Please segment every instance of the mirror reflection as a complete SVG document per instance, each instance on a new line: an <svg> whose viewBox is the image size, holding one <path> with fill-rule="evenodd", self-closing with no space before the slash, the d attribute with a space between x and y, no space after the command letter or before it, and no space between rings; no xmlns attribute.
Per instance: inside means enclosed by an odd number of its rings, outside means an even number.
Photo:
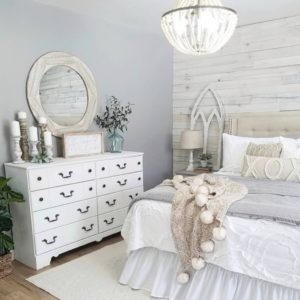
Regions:
<svg viewBox="0 0 300 300"><path fill-rule="evenodd" d="M83 118L87 108L88 100L87 90L84 82L80 75L73 69L67 66L62 65L58 65L49 69L42 78L39 89L40 98L42 106L48 118L51 118L54 123L64 126L76 125Z"/></svg>

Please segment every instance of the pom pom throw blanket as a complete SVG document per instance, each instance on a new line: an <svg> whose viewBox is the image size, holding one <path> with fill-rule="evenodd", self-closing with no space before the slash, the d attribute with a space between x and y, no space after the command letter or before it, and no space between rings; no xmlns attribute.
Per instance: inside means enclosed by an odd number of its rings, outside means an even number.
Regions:
<svg viewBox="0 0 300 300"><path fill-rule="evenodd" d="M205 174L194 177L190 177L185 179L181 176L176 176L171 180L166 180L161 184L173 186L176 190L172 203L171 222L171 227L174 243L181 261L182 267L182 271L177 278L179 282L184 283L188 282L189 276L188 270L192 267L197 270L205 267L205 253L213 252L215 244L215 242L222 240L226 237L226 230L222 224L228 209L232 203L241 199L247 194L248 190L244 185L233 181L228 178L222 177L217 177L208 174Z"/></svg>

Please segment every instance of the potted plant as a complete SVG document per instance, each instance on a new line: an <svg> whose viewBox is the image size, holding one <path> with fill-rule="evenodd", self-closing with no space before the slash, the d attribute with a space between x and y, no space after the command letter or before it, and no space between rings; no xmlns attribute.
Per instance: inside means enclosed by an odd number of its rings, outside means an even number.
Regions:
<svg viewBox="0 0 300 300"><path fill-rule="evenodd" d="M22 194L16 192L11 189L8 185L9 179L4 177L0 177L0 279L6 276L12 272L12 255L11 251L13 248L13 240L9 233L13 227L11 215L9 209L9 203L22 202L24 201Z"/></svg>
<svg viewBox="0 0 300 300"><path fill-rule="evenodd" d="M202 153L200 156L200 161L201 167L206 168L208 165L209 160L213 159L212 158L212 155L208 153Z"/></svg>
<svg viewBox="0 0 300 300"><path fill-rule="evenodd" d="M132 104L128 103L126 106L122 106L120 101L115 97L113 96L108 99L106 107L104 112L101 116L97 115L95 119L96 124L100 127L106 129L110 135L108 137L108 143L109 151L113 153L118 153L122 152L124 139L119 133L119 131L123 132L127 130L127 125L129 121L128 117L132 112L131 108Z"/></svg>

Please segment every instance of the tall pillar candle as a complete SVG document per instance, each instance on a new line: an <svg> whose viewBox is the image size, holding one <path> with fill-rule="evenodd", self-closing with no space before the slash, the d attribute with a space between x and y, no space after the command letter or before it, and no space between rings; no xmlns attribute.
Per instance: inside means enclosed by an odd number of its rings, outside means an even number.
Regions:
<svg viewBox="0 0 300 300"><path fill-rule="evenodd" d="M20 123L17 121L12 121L11 126L11 135L14 137L20 137L21 135L20 127Z"/></svg>

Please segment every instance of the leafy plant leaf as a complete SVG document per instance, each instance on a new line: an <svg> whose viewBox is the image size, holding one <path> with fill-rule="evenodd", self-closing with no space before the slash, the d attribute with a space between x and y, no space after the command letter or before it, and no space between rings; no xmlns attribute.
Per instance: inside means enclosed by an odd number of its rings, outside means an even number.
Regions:
<svg viewBox="0 0 300 300"><path fill-rule="evenodd" d="M5 212L3 212L7 214L5 215L3 214L2 216L0 213L0 232L4 231L5 232L11 230L13 223L12 225L12 220L10 219L10 215Z"/></svg>
<svg viewBox="0 0 300 300"><path fill-rule="evenodd" d="M4 249L5 251L6 252L7 252L13 249L13 241L11 237L4 233L0 233L0 249Z"/></svg>

